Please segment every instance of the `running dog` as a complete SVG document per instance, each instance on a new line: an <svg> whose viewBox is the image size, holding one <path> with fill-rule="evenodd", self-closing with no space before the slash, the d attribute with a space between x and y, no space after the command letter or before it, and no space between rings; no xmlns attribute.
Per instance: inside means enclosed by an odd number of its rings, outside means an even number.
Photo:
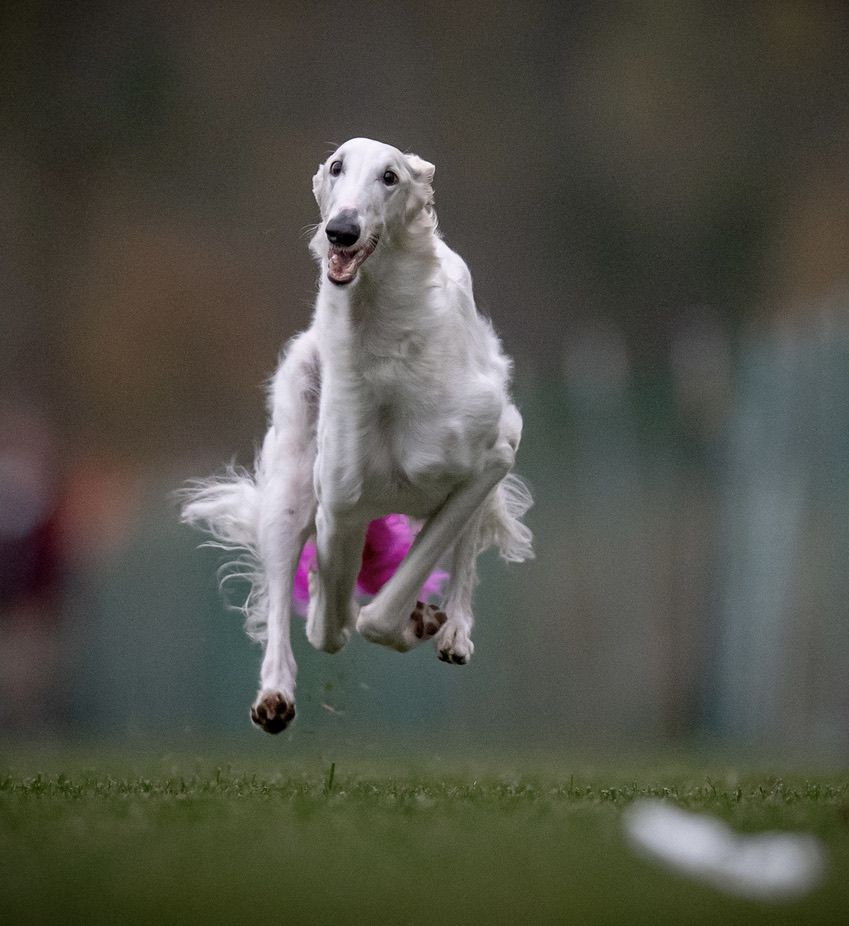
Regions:
<svg viewBox="0 0 849 926"><path fill-rule="evenodd" d="M512 471L523 422L509 394L511 364L489 322L476 311L469 268L441 239L433 204L433 164L374 140L355 138L342 145L319 168L312 183L321 218L309 247L322 268L313 324L289 343L272 383L269 405L270 424L252 472L232 469L222 478L192 482L183 499L182 520L205 528L218 546L238 554L236 573L249 578L252 588L244 606L247 633L264 643L259 692L250 714L254 723L271 734L285 729L294 717L295 664L290 641L293 588L305 546L315 538L310 566L306 634L313 647L332 653L343 647L355 629L368 640L404 653L433 638L439 659L462 666L472 657L472 599L478 554L494 544L507 561L523 561L533 556L530 530L520 520L532 503L525 485ZM376 524L397 524L401 515L423 524L406 556L368 602L359 602L354 589L370 555L367 540ZM449 561L449 578L441 607L428 603L422 591L442 557Z"/></svg>

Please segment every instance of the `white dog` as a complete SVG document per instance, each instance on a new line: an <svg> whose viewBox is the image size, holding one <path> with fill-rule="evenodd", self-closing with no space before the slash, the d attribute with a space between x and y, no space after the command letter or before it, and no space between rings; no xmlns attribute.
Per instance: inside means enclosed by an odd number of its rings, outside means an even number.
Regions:
<svg viewBox="0 0 849 926"><path fill-rule="evenodd" d="M472 602L476 558L483 549L496 544L505 560L522 561L532 556L530 530L519 521L532 502L524 484L511 472L523 422L509 395L510 363L489 323L476 312L470 274L463 260L440 239L433 207L433 165L385 144L361 138L346 141L317 171L312 185L322 218L310 245L323 270L312 327L291 341L272 383L269 426L253 473L230 471L224 479L196 482L186 493L183 521L204 525L222 548L238 551L253 586L245 606L248 634L265 642L259 693L251 712L253 722L271 734L283 730L294 717L295 664L289 639L293 580L306 540L316 536L317 571L311 575L306 634L313 647L332 653L343 647L354 629L368 640L405 652L433 637L441 660L464 665L472 655ZM370 602L358 607L354 594L368 524L390 513L402 513L425 522L405 560ZM443 609L417 601L419 590L443 554L450 554L450 577Z"/></svg>

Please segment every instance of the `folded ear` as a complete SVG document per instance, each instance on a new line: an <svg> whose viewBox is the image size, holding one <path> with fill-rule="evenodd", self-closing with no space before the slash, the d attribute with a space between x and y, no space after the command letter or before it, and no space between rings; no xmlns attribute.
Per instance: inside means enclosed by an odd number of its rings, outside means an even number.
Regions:
<svg viewBox="0 0 849 926"><path fill-rule="evenodd" d="M406 154L405 159L415 179L428 185L432 185L435 171L435 166L414 154Z"/></svg>
<svg viewBox="0 0 849 926"><path fill-rule="evenodd" d="M327 170L325 164L321 163L317 171L312 180L312 187L313 193L322 215L324 215L326 202L326 182Z"/></svg>
<svg viewBox="0 0 849 926"><path fill-rule="evenodd" d="M434 196L432 184L435 170L434 165L413 154L405 154L405 160L412 174L413 182L407 198L405 216L407 221L410 221L424 209L432 209Z"/></svg>

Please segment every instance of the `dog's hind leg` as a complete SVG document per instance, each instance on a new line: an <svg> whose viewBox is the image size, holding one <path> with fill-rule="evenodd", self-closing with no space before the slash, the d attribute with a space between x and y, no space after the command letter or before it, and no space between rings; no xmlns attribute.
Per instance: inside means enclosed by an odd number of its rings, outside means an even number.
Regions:
<svg viewBox="0 0 849 926"><path fill-rule="evenodd" d="M452 551L449 583L444 607L448 618L436 638L437 654L441 660L458 665L466 665L475 649L470 637L473 623L472 601L474 589L477 583L477 556L494 544L505 561L523 561L533 557L532 533L519 519L533 503L530 494L522 479L512 474L501 480L464 529Z"/></svg>
<svg viewBox="0 0 849 926"><path fill-rule="evenodd" d="M427 522L400 567L371 603L361 608L357 622L357 630L367 639L403 652L412 649L433 636L447 620L441 611L425 616L419 608L411 613L410 604L442 555L452 546L483 504L492 490L512 467L515 454L511 442L501 441L492 451L479 472L452 492L443 504ZM475 577L473 573L466 576L470 596ZM422 619L431 616L434 620Z"/></svg>
<svg viewBox="0 0 849 926"><path fill-rule="evenodd" d="M290 642L290 622L294 576L304 544L314 528L315 504L312 475L316 451L316 431L318 380L318 364L307 333L293 343L275 379L273 394L273 423L264 441L256 477L260 500L257 551L264 578L267 613L267 634L260 676L260 690L251 711L252 721L270 734L282 732L294 717L294 689L297 669Z"/></svg>

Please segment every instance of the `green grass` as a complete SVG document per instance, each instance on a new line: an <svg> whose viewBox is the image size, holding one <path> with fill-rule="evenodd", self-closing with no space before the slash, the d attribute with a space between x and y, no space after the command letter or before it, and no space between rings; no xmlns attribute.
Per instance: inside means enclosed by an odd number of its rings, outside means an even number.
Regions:
<svg viewBox="0 0 849 926"><path fill-rule="evenodd" d="M275 767L265 758L222 767L206 760L81 763L55 757L0 763L0 923L268 923L303 924L768 923L849 923L849 774L816 775L745 773L726 767L643 765L631 771L571 766L569 761L446 767L437 763L286 760ZM777 828L814 832L826 843L831 864L825 885L793 903L771 904L730 898L676 876L634 856L621 839L620 810L639 795L662 795L685 807L713 812L744 831Z"/></svg>

